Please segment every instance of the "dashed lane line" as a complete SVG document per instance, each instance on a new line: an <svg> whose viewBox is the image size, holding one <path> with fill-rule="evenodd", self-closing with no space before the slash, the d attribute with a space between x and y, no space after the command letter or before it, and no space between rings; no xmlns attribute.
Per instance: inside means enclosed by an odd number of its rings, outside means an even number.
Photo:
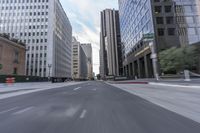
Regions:
<svg viewBox="0 0 200 133"><path fill-rule="evenodd" d="M16 107L6 110L0 112L0 115L3 114L16 110L18 107Z"/></svg>
<svg viewBox="0 0 200 133"><path fill-rule="evenodd" d="M85 118L87 111L88 110L84 109L81 114L80 116L80 120L81 119Z"/></svg>
<svg viewBox="0 0 200 133"><path fill-rule="evenodd" d="M12 114L15 115L19 115L28 111L32 110L34 107L29 107L18 111Z"/></svg>
<svg viewBox="0 0 200 133"><path fill-rule="evenodd" d="M78 88L72 89L75 91L81 89L81 87L76 87Z"/></svg>

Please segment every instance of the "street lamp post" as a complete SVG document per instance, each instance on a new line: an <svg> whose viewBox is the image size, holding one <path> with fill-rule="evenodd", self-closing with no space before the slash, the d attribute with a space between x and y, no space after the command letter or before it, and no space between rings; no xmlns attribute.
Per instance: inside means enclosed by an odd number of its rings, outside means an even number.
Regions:
<svg viewBox="0 0 200 133"><path fill-rule="evenodd" d="M4 67L2 66L4 65L0 64L0 70Z"/></svg>
<svg viewBox="0 0 200 133"><path fill-rule="evenodd" d="M4 65L0 64L0 70L4 67L2 66Z"/></svg>
<svg viewBox="0 0 200 133"><path fill-rule="evenodd" d="M158 67L158 58L157 60L158 57L156 52L155 45L153 42L150 42L149 45L151 49L152 54L151 55L152 62L153 66L154 75L157 81L159 80Z"/></svg>
<svg viewBox="0 0 200 133"><path fill-rule="evenodd" d="M48 64L49 72L48 78L50 82L50 80L51 69L52 65L50 64Z"/></svg>

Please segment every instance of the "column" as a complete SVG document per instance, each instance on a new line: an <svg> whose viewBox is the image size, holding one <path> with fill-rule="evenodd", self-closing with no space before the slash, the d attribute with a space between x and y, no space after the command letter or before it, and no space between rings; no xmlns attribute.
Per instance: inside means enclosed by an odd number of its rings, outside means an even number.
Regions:
<svg viewBox="0 0 200 133"><path fill-rule="evenodd" d="M145 77L147 78L151 77L149 75L149 69L147 59L147 55L144 56L145 69Z"/></svg>
<svg viewBox="0 0 200 133"><path fill-rule="evenodd" d="M138 69L138 78L141 78L141 70L140 61L141 60L137 59Z"/></svg>

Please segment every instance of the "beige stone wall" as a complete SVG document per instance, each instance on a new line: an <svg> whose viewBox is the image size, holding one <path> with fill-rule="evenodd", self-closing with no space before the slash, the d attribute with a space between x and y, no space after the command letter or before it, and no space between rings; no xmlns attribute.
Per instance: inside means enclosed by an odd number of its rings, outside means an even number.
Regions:
<svg viewBox="0 0 200 133"><path fill-rule="evenodd" d="M0 64L4 65L3 66L3 67L0 71L0 75L12 75L14 72L14 68L18 69L17 70L17 75L25 75L25 51L26 53L25 47L11 41L4 38L0 37Z"/></svg>

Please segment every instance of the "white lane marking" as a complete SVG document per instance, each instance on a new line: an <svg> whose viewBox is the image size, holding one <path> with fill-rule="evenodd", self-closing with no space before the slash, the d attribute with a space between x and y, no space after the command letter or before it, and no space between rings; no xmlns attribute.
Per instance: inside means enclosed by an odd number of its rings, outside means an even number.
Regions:
<svg viewBox="0 0 200 133"><path fill-rule="evenodd" d="M16 107L6 110L0 112L0 114L8 113L9 112L14 110L18 108L19 107Z"/></svg>
<svg viewBox="0 0 200 133"><path fill-rule="evenodd" d="M66 109L65 116L68 117L72 117L79 111L80 107L78 106L74 106L76 107L70 107L67 111Z"/></svg>
<svg viewBox="0 0 200 133"><path fill-rule="evenodd" d="M78 88L72 89L75 91L81 89L81 87L76 87Z"/></svg>
<svg viewBox="0 0 200 133"><path fill-rule="evenodd" d="M98 89L95 88L91 90L95 91Z"/></svg>
<svg viewBox="0 0 200 133"><path fill-rule="evenodd" d="M88 111L84 109L81 114L80 117L80 119L83 119L85 116L87 112Z"/></svg>
<svg viewBox="0 0 200 133"><path fill-rule="evenodd" d="M26 108L22 110L18 111L12 114L15 115L19 115L30 110L34 108L35 107L29 107L27 108Z"/></svg>

